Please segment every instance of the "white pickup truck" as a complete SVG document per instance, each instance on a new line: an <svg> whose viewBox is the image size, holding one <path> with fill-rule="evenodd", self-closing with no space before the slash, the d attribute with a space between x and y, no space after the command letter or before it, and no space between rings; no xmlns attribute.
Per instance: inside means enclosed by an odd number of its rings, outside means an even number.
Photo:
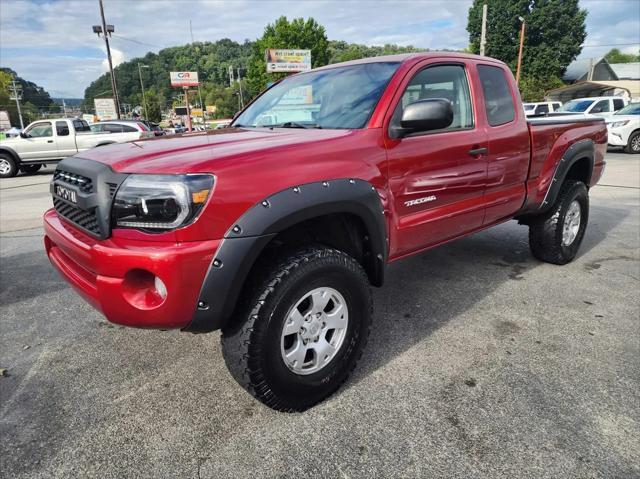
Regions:
<svg viewBox="0 0 640 479"><path fill-rule="evenodd" d="M73 119L61 118L55 119L40 120L32 123L17 137L0 141L0 178L7 178L15 176L20 171L27 174L36 173L44 164L53 163L82 151L99 146L141 139L147 136L145 132L125 133L93 133L88 123L81 119Z"/></svg>

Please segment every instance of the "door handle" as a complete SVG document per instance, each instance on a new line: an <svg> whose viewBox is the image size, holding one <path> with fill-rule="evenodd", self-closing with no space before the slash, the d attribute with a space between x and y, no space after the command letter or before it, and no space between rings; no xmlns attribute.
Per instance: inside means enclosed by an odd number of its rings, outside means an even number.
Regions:
<svg viewBox="0 0 640 479"><path fill-rule="evenodd" d="M482 148L476 148L469 150L470 151L468 153L472 156L477 156L484 155L488 153L488 148L484 147L480 147Z"/></svg>
<svg viewBox="0 0 640 479"><path fill-rule="evenodd" d="M47 143L52 143L55 141L51 140L47 140Z"/></svg>

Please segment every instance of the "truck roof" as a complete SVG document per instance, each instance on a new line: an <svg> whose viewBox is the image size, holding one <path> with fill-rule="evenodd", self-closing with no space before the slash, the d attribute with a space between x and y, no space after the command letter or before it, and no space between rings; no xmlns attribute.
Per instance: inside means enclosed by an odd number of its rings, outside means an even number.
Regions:
<svg viewBox="0 0 640 479"><path fill-rule="evenodd" d="M485 62L490 62L502 65L506 65L502 61L489 57L472 54L448 51L430 51L428 52L422 52L370 57L338 63L336 63L316 68L312 71L324 70L339 67L362 64L384 62L398 62L402 63L412 61L416 61L433 58L453 58L466 59L481 60Z"/></svg>

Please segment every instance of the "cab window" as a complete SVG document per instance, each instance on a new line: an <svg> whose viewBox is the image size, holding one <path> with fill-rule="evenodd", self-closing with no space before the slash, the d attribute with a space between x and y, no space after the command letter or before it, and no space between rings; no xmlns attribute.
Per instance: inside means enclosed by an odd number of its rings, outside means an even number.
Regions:
<svg viewBox="0 0 640 479"><path fill-rule="evenodd" d="M57 136L68 136L69 134L69 129L67 123L63 121L57 121L56 124L56 132Z"/></svg>
<svg viewBox="0 0 640 479"><path fill-rule="evenodd" d="M41 122L35 124L25 132L30 138L49 137L53 136L52 126L51 122Z"/></svg>
<svg viewBox="0 0 640 479"><path fill-rule="evenodd" d="M513 121L515 117L515 107L511 91L504 72L501 68L488 65L478 65L478 73L482 86L484 97L486 115L490 126L499 126Z"/></svg>
<svg viewBox="0 0 640 479"><path fill-rule="evenodd" d="M536 110L536 114L538 115L545 114L549 112L549 106L546 104L542 105L539 105Z"/></svg>
<svg viewBox="0 0 640 479"><path fill-rule="evenodd" d="M406 88L397 106L392 119L392 125L399 125L404 108L411 103L426 99L445 99L451 102L454 115L450 126L440 130L436 130L437 132L458 130L472 128L474 124L473 117L472 104L469 87L464 67L457 65L437 65L439 66L428 67L416 74Z"/></svg>
<svg viewBox="0 0 640 479"><path fill-rule="evenodd" d="M599 113L610 112L610 101L608 100L599 100L594 106L591 110L590 113Z"/></svg>
<svg viewBox="0 0 640 479"><path fill-rule="evenodd" d="M614 111L617 111L623 108L624 106L624 101L621 99L613 99L613 106Z"/></svg>

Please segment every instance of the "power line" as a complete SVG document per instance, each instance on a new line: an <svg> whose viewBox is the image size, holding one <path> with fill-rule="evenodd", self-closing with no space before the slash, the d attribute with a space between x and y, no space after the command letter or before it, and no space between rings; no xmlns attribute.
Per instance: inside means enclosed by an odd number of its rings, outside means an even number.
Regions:
<svg viewBox="0 0 640 479"><path fill-rule="evenodd" d="M133 39L118 35L112 34L112 37L114 37L120 40L122 40L134 43L145 46L147 46L155 48L164 48L158 45L148 43Z"/></svg>

